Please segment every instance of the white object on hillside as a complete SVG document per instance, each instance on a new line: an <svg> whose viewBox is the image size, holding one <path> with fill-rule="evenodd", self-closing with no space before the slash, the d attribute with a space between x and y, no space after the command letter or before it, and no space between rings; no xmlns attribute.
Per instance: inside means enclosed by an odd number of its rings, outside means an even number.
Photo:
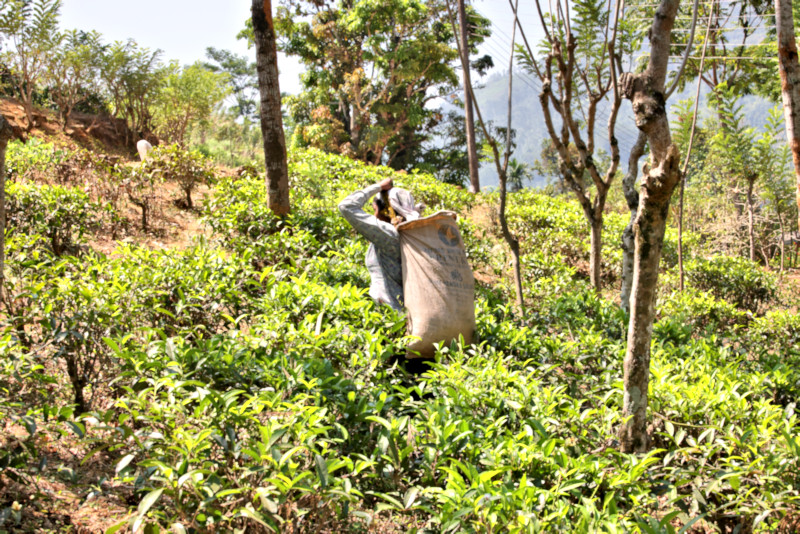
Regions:
<svg viewBox="0 0 800 534"><path fill-rule="evenodd" d="M153 147L148 141L143 139L137 142L137 150L139 154L141 161L144 161Z"/></svg>

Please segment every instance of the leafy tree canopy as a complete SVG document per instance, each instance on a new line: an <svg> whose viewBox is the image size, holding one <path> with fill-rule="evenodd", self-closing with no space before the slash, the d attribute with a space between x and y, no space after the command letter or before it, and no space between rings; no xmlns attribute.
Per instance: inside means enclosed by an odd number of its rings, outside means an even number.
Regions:
<svg viewBox="0 0 800 534"><path fill-rule="evenodd" d="M397 169L405 169L426 159L434 150L430 145L431 133L447 116L436 107L437 100L454 92L458 82L456 67L458 55L452 28L442 17L445 7L441 0L389 0L323 1L285 0L278 9L275 20L281 51L298 58L307 67L302 79L304 93L288 100L290 114L297 127L293 143L297 146L315 146L374 163L386 163ZM471 46L473 50L488 34L489 21L471 11ZM482 58L475 66L483 68L490 64L489 58ZM248 38L251 32L246 28L240 36Z"/></svg>

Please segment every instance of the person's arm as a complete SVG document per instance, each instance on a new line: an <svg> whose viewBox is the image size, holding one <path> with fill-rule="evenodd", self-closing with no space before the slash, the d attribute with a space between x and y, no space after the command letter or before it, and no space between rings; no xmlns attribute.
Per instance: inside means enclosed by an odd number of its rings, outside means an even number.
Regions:
<svg viewBox="0 0 800 534"><path fill-rule="evenodd" d="M344 199L338 206L341 214L353 227L356 231L379 248L386 243L397 239L397 231L391 224L379 220L373 215L369 214L362 209L368 201L383 189L391 188L391 181L388 182L388 188L385 181L353 193Z"/></svg>

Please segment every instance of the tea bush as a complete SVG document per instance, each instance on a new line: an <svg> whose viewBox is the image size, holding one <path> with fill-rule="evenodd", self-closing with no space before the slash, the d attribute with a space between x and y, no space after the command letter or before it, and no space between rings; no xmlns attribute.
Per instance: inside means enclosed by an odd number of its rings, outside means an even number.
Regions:
<svg viewBox="0 0 800 534"><path fill-rule="evenodd" d="M476 299L477 342L438 347L436 364L416 381L394 363L406 345L404 316L371 301L364 257L367 246L334 210L337 203L352 191L390 176L436 208L446 206L464 215L480 207L468 193L428 181L427 175L404 175L315 151L292 154L293 214L284 220L270 216L263 179L256 176L224 178L217 183L203 215L215 235L182 251L121 246L110 256L56 257L38 244L41 238L16 231L9 243L7 274L15 308L5 319L0 351L0 415L35 433L56 427L80 455L108 453L114 489L100 483L94 491L130 494L131 513L109 530L196 532L354 532L386 529L410 532L692 532L774 532L800 506L800 447L795 409L800 389L797 316L784 311L751 318L731 297L742 288L768 287L769 280L737 274L727 282L707 282L729 293L698 289L661 297L652 347L649 414L653 448L643 456L618 453L626 315L578 276L574 259L584 257L588 231L579 211L567 202L527 192L511 195L515 229L523 238L523 261L528 312L517 319L505 283L481 276ZM464 217L460 224L471 261L493 276L507 272L502 247L477 221ZM0 475L30 481L49 472L34 439L0 454ZM86 412L58 378L72 365L84 378ZM29 391L52 390L47 400L17 400L12 393L23 382ZM609 217L609 237L625 219Z"/></svg>
<svg viewBox="0 0 800 534"><path fill-rule="evenodd" d="M34 174L47 176L54 173L57 166L68 157L69 150L58 148L51 142L45 142L37 138L32 138L25 142L14 140L8 143L6 155L6 169L9 180L13 181L25 177L30 177Z"/></svg>
<svg viewBox="0 0 800 534"><path fill-rule="evenodd" d="M25 182L9 182L6 189L7 199L7 215L9 228L13 231L31 235L38 234L46 238L51 250L58 256L75 249L85 235L92 230L99 220L102 210L100 206L92 201L87 193L81 189L51 185L41 185Z"/></svg>
<svg viewBox="0 0 800 534"><path fill-rule="evenodd" d="M177 144L154 147L150 152L147 159L142 163L142 173L157 173L162 181L173 181L177 183L185 195L185 207L191 210L194 206L191 194L198 185L209 183L214 177L211 161L199 152L186 149Z"/></svg>
<svg viewBox="0 0 800 534"><path fill-rule="evenodd" d="M800 400L800 315L782 310L770 312L754 320L743 338L742 349L749 357L748 363L757 370L767 373L773 389L773 399L781 404L790 405Z"/></svg>
<svg viewBox="0 0 800 534"><path fill-rule="evenodd" d="M708 291L719 299L727 300L741 309L757 312L759 308L768 303L775 297L777 284L776 276L772 273L767 272L745 258L718 255L707 259L703 258L693 258L686 262L685 268L687 284L702 291Z"/></svg>
<svg viewBox="0 0 800 534"><path fill-rule="evenodd" d="M110 184L119 184L120 189L124 191L129 201L140 209L141 217L141 226L143 231L147 231L152 218L152 213L157 204L156 188L163 180L161 173L154 169L143 166L135 165L131 166L122 164L116 164L111 173L112 177Z"/></svg>
<svg viewBox="0 0 800 534"><path fill-rule="evenodd" d="M656 330L665 334L667 329L675 329L698 335L710 335L716 333L726 333L735 327L747 324L748 320L746 313L724 300L716 299L711 293L688 289L683 292L674 292L659 301L658 306L658 323Z"/></svg>

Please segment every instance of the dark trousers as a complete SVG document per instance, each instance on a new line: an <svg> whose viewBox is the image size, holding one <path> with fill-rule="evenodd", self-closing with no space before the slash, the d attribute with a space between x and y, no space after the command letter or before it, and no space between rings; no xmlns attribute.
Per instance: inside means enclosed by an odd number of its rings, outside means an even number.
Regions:
<svg viewBox="0 0 800 534"><path fill-rule="evenodd" d="M404 355L393 355L388 361L389 366L393 365L396 363L405 370L405 372L415 377L418 377L431 368L430 365L436 360L425 358L415 358L409 359Z"/></svg>
<svg viewBox="0 0 800 534"><path fill-rule="evenodd" d="M418 358L410 359L403 357L403 363L405 371L410 374L418 377L431 368L431 364L436 360L424 358Z"/></svg>

